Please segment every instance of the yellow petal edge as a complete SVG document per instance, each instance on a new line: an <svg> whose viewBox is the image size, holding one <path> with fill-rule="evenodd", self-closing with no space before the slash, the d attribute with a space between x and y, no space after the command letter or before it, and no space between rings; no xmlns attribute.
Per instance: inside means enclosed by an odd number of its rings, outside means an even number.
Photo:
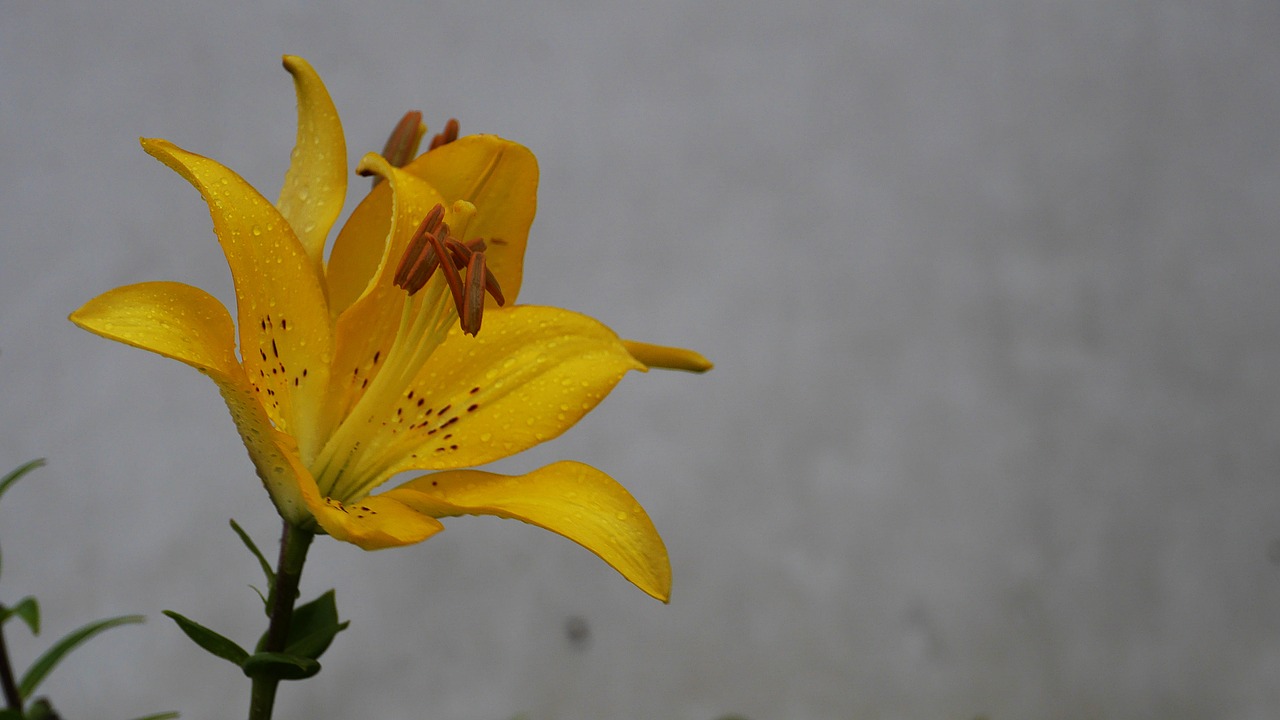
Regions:
<svg viewBox="0 0 1280 720"><path fill-rule="evenodd" d="M446 471L420 477L382 494L430 516L487 515L520 520L566 537L594 553L647 594L666 603L670 600L671 572L667 550L646 512L623 486L604 473L583 463L560 461L521 476L505 476L477 470Z"/></svg>

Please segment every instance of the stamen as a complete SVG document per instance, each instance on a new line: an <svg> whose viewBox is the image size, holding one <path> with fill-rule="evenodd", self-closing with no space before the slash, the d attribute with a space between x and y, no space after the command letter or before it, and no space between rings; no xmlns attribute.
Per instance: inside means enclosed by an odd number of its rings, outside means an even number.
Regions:
<svg viewBox="0 0 1280 720"><path fill-rule="evenodd" d="M467 266L467 281L464 305L459 314L461 326L464 333L474 336L479 330L481 325L485 299L485 286L486 269L484 254L480 252L471 253Z"/></svg>
<svg viewBox="0 0 1280 720"><path fill-rule="evenodd" d="M486 292L493 297L499 306L505 305L505 298L495 276L485 266L484 271L484 287Z"/></svg>
<svg viewBox="0 0 1280 720"><path fill-rule="evenodd" d="M409 111L401 119L391 133L384 147L382 155L391 166L399 168L408 164L417 154L422 139L427 129L422 122L422 115L420 111ZM382 177L375 176L373 183L374 188L383 181Z"/></svg>
<svg viewBox="0 0 1280 720"><path fill-rule="evenodd" d="M446 241L445 245L454 261L456 267L462 267L469 263L472 252L470 248L455 238L449 237Z"/></svg>
<svg viewBox="0 0 1280 720"><path fill-rule="evenodd" d="M425 126L422 122L422 113L418 111L409 111L401 119L389 137L383 151L382 155L393 167L404 167L415 157L426 130Z"/></svg>
<svg viewBox="0 0 1280 720"><path fill-rule="evenodd" d="M447 122L443 131L433 137L429 145L428 151L433 150L456 140L459 135L459 124L456 119L452 118Z"/></svg>
<svg viewBox="0 0 1280 720"><path fill-rule="evenodd" d="M458 265L469 264L473 256L482 254L486 248L484 240L476 238L460 243L454 241L449 248L458 261ZM492 295L499 306L505 305L505 299L495 276L487 269L487 265L482 265L484 290ZM470 275L467 279L470 283Z"/></svg>
<svg viewBox="0 0 1280 720"><path fill-rule="evenodd" d="M441 204L436 204L427 214L416 230L394 276L394 284L408 291L411 296L420 290L430 276L430 271L426 272L421 282L414 285L411 281L414 277L421 274L418 269L430 261L429 254L433 252L427 247L428 237L438 231L442 224L444 209Z"/></svg>
<svg viewBox="0 0 1280 720"><path fill-rule="evenodd" d="M463 306L463 293L462 280L454 263L448 260L449 255L443 242L448 239L447 226L442 225L437 233L427 236L440 260L439 265L443 271L449 288L454 300L456 309L461 313Z"/></svg>
<svg viewBox="0 0 1280 720"><path fill-rule="evenodd" d="M414 266L404 289L411 291L410 296L425 286L439 266L439 258L433 248L427 247L419 262Z"/></svg>
<svg viewBox="0 0 1280 720"><path fill-rule="evenodd" d="M485 242L477 237L464 242L451 235L449 225L443 222L444 208L438 203L426 216L414 233L393 277L394 285L404 289L411 297L426 286L437 268L442 269L458 315L460 325L465 333L475 335L480 328L484 306L485 293L492 295L499 305L504 305L505 299L496 278L488 268L484 254ZM465 281L459 273L464 267L467 273Z"/></svg>

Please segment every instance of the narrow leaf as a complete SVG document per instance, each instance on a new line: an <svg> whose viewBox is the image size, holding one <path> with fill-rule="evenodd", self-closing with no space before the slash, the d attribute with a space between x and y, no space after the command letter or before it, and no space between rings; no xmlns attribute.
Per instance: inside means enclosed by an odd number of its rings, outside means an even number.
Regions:
<svg viewBox="0 0 1280 720"><path fill-rule="evenodd" d="M70 633L55 643L52 647L36 660L23 676L19 684L20 694L24 697L29 697L40 683L63 657L80 645L103 631L119 625L144 622L143 616L131 615L96 621L88 624Z"/></svg>
<svg viewBox="0 0 1280 720"><path fill-rule="evenodd" d="M19 479L31 471L46 464L44 459L35 459L20 466L4 476L0 481L0 497L14 483Z"/></svg>
<svg viewBox="0 0 1280 720"><path fill-rule="evenodd" d="M250 654L233 641L218 633L175 612L164 609L163 614L173 619L187 636L202 648L214 655L240 666Z"/></svg>
<svg viewBox="0 0 1280 720"><path fill-rule="evenodd" d="M44 466L47 462L42 458L30 461L20 466L4 476L0 481L0 497L16 481L34 469Z"/></svg>
<svg viewBox="0 0 1280 720"><path fill-rule="evenodd" d="M270 617L271 611L271 602L268 597L260 590L251 584L249 587L258 595L264 606L267 616Z"/></svg>
<svg viewBox="0 0 1280 720"><path fill-rule="evenodd" d="M16 616L23 620L31 630L33 635L38 635L40 626L40 615L38 603L33 596L27 596L11 608L0 606L0 623L7 622L11 617Z"/></svg>
<svg viewBox="0 0 1280 720"><path fill-rule="evenodd" d="M256 545L249 536L238 524L234 519L230 519L230 524L232 528L240 538L245 545L258 560L263 571L267 578L269 592L273 591L275 584L275 574L271 566Z"/></svg>
<svg viewBox="0 0 1280 720"><path fill-rule="evenodd" d="M180 717L179 712L165 712L146 716L135 719L137 720L173 720Z"/></svg>
<svg viewBox="0 0 1280 720"><path fill-rule="evenodd" d="M260 677L267 677L282 680L297 680L309 678L317 674L321 668L320 664L314 659L283 653L261 652L253 655L244 661L242 668L246 676L253 678Z"/></svg>

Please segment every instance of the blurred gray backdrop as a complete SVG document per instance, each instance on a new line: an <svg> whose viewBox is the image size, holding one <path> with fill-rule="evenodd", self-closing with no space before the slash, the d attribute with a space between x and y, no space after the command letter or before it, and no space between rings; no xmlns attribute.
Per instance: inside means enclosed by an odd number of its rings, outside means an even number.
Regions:
<svg viewBox="0 0 1280 720"><path fill-rule="evenodd" d="M190 719L244 716L248 683L234 668L195 649L159 611L174 608L250 644L260 630L257 566L226 526L232 516L269 547L278 524L213 385L183 365L87 335L64 319L81 302L116 285L154 279L185 280L230 301L230 280L203 204L187 184L139 150L137 136L161 136L226 163L274 198L293 142L294 96L280 54L303 54L322 74L344 119L352 161L380 144L405 109L423 109L433 130L457 115L465 132L495 132L527 144L540 158L542 182L522 301L567 306L601 318L625 336L696 347L718 363L711 375L632 375L580 428L502 467L522 471L559 458L581 459L614 474L644 503L670 547L676 582L669 607L643 596L582 548L519 523L463 518L421 546L371 554L321 538L303 579L308 595L333 587L352 630L339 637L318 680L283 688L277 717L493 720L788 718L1273 718L1280 710L1280 142L1280 5L1273 0L736 2L547 3L289 2L0 2L0 466L47 455L51 464L7 495L0 516L5 565L0 601L35 593L45 602L45 638L9 630L20 663L51 638L97 616L145 612L149 624L111 631L60 668L47 687L67 717L123 718L174 708Z"/></svg>

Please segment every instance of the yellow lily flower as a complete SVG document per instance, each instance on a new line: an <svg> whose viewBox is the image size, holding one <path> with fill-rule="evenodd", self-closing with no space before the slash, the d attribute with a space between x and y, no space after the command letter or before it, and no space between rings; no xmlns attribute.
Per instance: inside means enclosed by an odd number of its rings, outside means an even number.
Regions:
<svg viewBox="0 0 1280 720"><path fill-rule="evenodd" d="M665 546L644 510L622 486L599 470L576 462L558 462L517 477L466 469L506 457L563 433L596 405L628 371L654 366L703 371L711 364L691 351L624 341L592 318L555 307L510 306L519 292L526 237L535 212L538 171L533 153L518 144L488 134L449 139L401 167L370 152L356 170L380 179L340 231L326 264L322 252L346 194L346 146L338 115L320 78L304 59L286 56L283 63L293 77L299 105L298 139L279 199L274 205L230 169L161 139L142 139L142 148L189 181L205 199L234 280L238 322L217 299L197 288L176 282L149 282L117 288L88 301L69 318L85 330L184 362L210 377L221 391L256 469L281 516L296 528L325 533L369 550L417 543L444 529L438 518L471 514L519 519L563 535L594 552L649 595L667 601L671 571ZM415 470L434 471L379 494L369 494L397 474ZM424 127L408 130L415 149Z"/></svg>

